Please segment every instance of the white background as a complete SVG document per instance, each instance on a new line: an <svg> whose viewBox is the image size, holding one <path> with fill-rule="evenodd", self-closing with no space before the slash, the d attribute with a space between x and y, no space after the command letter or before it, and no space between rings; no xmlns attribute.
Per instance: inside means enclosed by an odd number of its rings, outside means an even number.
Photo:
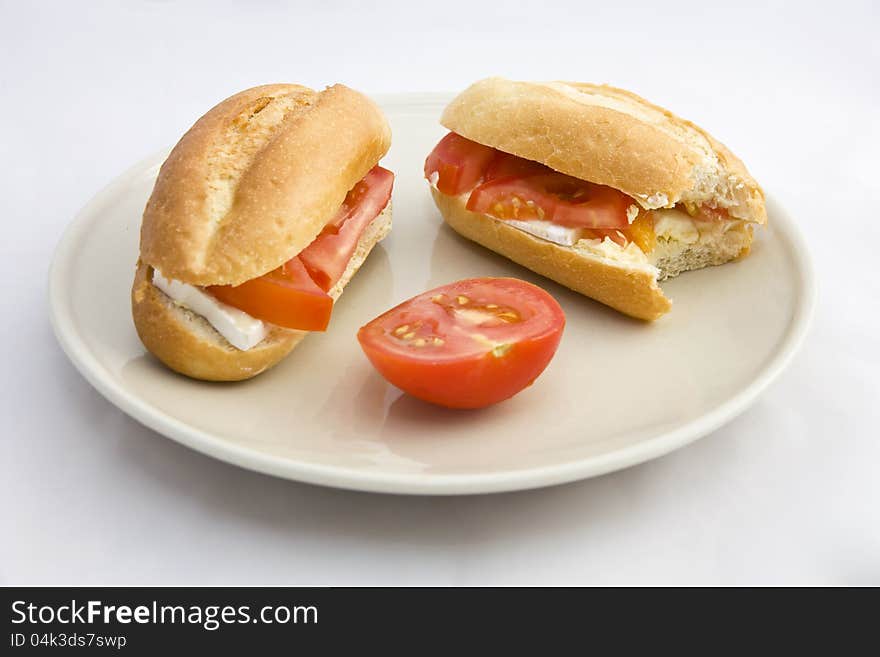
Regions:
<svg viewBox="0 0 880 657"><path fill-rule="evenodd" d="M740 3L723 11L703 2L491 2L390 3L367 10L365 2L0 2L0 8L0 187L2 200L0 362L2 459L0 470L0 583L264 584L721 583L880 584L880 287L878 276L880 173L878 3ZM275 80L321 86L339 81L368 92L455 90L491 73L525 79L581 79L625 86L707 127L745 160L755 177L799 219L815 259L821 294L813 329L788 371L744 415L700 442L659 460L597 479L534 492L463 498L405 498L330 490L270 478L213 461L143 428L106 402L75 372L54 340L47 317L46 280L53 249L65 225L93 194L129 165L167 145L216 101L242 88Z"/></svg>

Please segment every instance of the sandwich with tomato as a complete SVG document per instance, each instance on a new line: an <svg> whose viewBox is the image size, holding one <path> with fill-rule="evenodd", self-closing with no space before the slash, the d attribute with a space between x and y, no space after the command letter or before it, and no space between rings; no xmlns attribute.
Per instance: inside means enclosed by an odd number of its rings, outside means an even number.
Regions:
<svg viewBox="0 0 880 657"><path fill-rule="evenodd" d="M454 99L445 109L440 122L450 131L427 157L424 172L436 203L447 223L458 233L542 275L631 316L655 321L672 307L657 282L687 271L728 262L749 254L754 226L767 223L763 192L738 158L701 128L629 92L608 86L567 82L534 83L492 78L477 82Z"/></svg>
<svg viewBox="0 0 880 657"><path fill-rule="evenodd" d="M179 141L162 166L144 212L140 238L140 255L131 295L133 318L139 336L147 349L174 371L199 379L225 381L248 379L275 365L310 332L327 330L334 302L373 248L390 231L393 173L377 165L390 146L390 129L384 116L371 100L351 89L339 84L320 92L293 84L270 84L242 91L209 110Z"/></svg>

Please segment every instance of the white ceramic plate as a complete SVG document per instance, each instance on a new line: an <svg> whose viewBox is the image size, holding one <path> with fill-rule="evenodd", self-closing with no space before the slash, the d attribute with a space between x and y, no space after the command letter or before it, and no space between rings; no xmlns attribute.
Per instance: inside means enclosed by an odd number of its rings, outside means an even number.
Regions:
<svg viewBox="0 0 880 657"><path fill-rule="evenodd" d="M458 236L443 225L421 177L423 159L444 132L436 121L447 98L438 95L402 95L384 98L395 142L383 164L396 172L393 232L372 254L337 304L329 333L311 335L279 366L247 383L215 384L193 381L168 371L144 351L131 322L129 292L137 256L140 217L164 153L138 164L104 189L76 217L59 244L50 273L50 311L57 338L76 367L105 397L141 423L204 454L257 471L296 480L351 489L416 494L466 494L533 488L590 477L652 459L706 435L744 410L784 367L804 337L813 306L814 288L806 249L785 210L769 201L770 227L759 232L751 255L741 262L684 275L663 285L675 304L670 314L652 325L636 322L538 276ZM472 276L515 276L541 285L557 298L567 314L567 326L558 354L536 384L509 401L481 411L449 411L409 398L384 382L362 355L354 335L359 326L402 300L437 285Z"/></svg>

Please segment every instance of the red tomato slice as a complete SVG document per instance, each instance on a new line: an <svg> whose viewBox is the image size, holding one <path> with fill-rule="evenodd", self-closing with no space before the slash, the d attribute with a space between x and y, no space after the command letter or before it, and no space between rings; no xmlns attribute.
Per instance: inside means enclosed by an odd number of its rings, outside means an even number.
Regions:
<svg viewBox="0 0 880 657"><path fill-rule="evenodd" d="M366 228L382 211L387 205L391 196L394 179L394 173L377 165L348 194L338 214L327 225L314 241L299 254L299 258L305 266L314 281L325 291L330 290L342 276L357 246L358 241Z"/></svg>
<svg viewBox="0 0 880 657"><path fill-rule="evenodd" d="M329 323L333 304L332 298L314 282L298 258L294 258L281 267L258 278L250 280L238 286L210 286L204 289L221 301L244 311L256 318L287 328L314 331L324 331Z"/></svg>
<svg viewBox="0 0 880 657"><path fill-rule="evenodd" d="M625 228L629 225L626 214L628 207L634 203L630 197L612 188L584 181L556 172L524 177L505 177L486 182L474 189L467 203L468 210L504 219L542 219L565 226L598 229L616 229Z"/></svg>
<svg viewBox="0 0 880 657"><path fill-rule="evenodd" d="M429 402L452 408L480 408L508 399L532 383L548 365L560 342L565 322L564 312L553 297L540 288L520 280L509 278L479 278L460 281L425 292L397 306L363 326L358 333L358 339L367 357L385 379L411 395Z"/></svg>
<svg viewBox="0 0 880 657"><path fill-rule="evenodd" d="M474 188L481 179L488 164L495 156L496 150L465 138L451 131L437 145L427 158L424 167L425 178L431 180L434 173L438 175L436 184L439 191L448 195L459 195Z"/></svg>
<svg viewBox="0 0 880 657"><path fill-rule="evenodd" d="M511 176L520 178L545 173L543 174L553 173L554 171L543 164L500 151L496 151L496 155L487 167L482 180L486 182Z"/></svg>
<svg viewBox="0 0 880 657"><path fill-rule="evenodd" d="M343 274L365 228L386 206L390 198L394 177L393 173L376 165L348 194L340 210L319 235L305 250L276 270L237 286L208 286L206 290L225 303L240 309L257 318L286 328L313 331L325 331L332 312L333 300L327 293Z"/></svg>

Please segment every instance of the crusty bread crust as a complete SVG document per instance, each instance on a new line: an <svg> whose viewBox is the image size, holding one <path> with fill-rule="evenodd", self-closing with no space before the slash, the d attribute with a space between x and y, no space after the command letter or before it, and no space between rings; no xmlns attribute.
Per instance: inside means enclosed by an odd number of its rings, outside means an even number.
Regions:
<svg viewBox="0 0 880 657"><path fill-rule="evenodd" d="M726 208L733 217L756 223L767 222L763 192L739 159L701 128L627 91L608 86L571 82L520 82L497 78L489 78L475 83L454 99L443 112L441 123L449 129L467 138L518 156L543 163L556 170L585 180L611 186L633 197L646 209L669 207L684 201Z"/></svg>
<svg viewBox="0 0 880 657"><path fill-rule="evenodd" d="M569 247L564 247L536 237L485 215L467 211L464 198L446 195L431 187L432 195L445 221L458 233L536 272L569 288L599 301L633 317L646 320L656 320L671 308L671 301L665 297L656 280L656 274L645 268L629 267L590 256Z"/></svg>
<svg viewBox="0 0 880 657"><path fill-rule="evenodd" d="M146 348L171 369L193 378L211 381L236 381L250 378L272 367L285 357L309 333L273 327L267 337L252 349L241 351L232 346L203 318L177 305L151 282L153 268L141 260L138 264L131 295L133 319L139 336ZM356 250L341 279L328 293L337 300L344 287L363 263L375 244L385 237L391 228L391 204L369 225L360 239Z"/></svg>
<svg viewBox="0 0 880 657"><path fill-rule="evenodd" d="M347 193L379 160L390 147L390 128L380 109L365 96L340 84L319 93L299 85L275 84L252 88L230 97L209 111L182 137L161 168L151 197L145 208L141 232L141 260L167 276L194 285L239 284L280 266L310 243L341 205Z"/></svg>

